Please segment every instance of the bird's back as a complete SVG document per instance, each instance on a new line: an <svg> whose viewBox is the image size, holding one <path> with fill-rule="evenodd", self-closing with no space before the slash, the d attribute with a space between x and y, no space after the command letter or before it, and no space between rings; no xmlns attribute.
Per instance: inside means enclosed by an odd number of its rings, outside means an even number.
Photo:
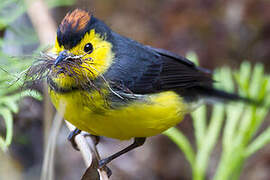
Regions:
<svg viewBox="0 0 270 180"><path fill-rule="evenodd" d="M112 38L113 50L115 54L114 62L107 72L104 74L105 78L114 84L116 89L120 87L135 94L151 94L168 91L173 91L179 94L185 99L189 101L196 100L193 93L188 93L198 86L207 87L211 87L213 81L210 73L197 67L190 61L183 57L162 49L159 49L143 45L135 41L120 35L116 33L112 33Z"/></svg>

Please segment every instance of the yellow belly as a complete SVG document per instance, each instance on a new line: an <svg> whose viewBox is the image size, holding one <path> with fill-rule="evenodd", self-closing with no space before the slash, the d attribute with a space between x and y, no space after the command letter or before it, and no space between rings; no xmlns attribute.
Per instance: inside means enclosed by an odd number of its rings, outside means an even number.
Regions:
<svg viewBox="0 0 270 180"><path fill-rule="evenodd" d="M86 131L92 134L96 135L109 137L119 139L129 139L133 137L147 137L156 135L175 125L181 121L188 110L187 106L177 94L171 91L164 92L157 94L149 95L148 100L146 101L133 101L133 102L116 109L112 109L108 107L102 95L97 92L91 93L83 91L75 91L71 93L59 94L49 89L49 91L52 101L57 110L60 103L65 103L65 109L64 118L81 130Z"/></svg>

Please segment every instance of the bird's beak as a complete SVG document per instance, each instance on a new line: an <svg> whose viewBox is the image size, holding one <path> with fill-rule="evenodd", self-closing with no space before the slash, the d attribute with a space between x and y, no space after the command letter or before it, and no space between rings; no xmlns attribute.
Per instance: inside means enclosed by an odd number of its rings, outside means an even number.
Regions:
<svg viewBox="0 0 270 180"><path fill-rule="evenodd" d="M54 63L55 66L57 66L57 65L68 57L68 54L66 50L62 51L61 51L56 59Z"/></svg>

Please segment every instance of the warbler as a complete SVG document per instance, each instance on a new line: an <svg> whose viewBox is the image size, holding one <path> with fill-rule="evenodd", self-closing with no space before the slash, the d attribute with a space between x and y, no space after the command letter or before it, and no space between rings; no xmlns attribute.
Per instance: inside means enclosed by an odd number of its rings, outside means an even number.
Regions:
<svg viewBox="0 0 270 180"><path fill-rule="evenodd" d="M113 32L108 26L85 10L76 9L65 16L58 28L56 41L52 51L58 58L48 60L45 68L49 70L47 74L48 91L54 105L58 111L61 105L65 106L64 118L78 128L71 136L78 134L81 130L96 136L103 136L123 140L134 138L134 143L121 151L100 161L99 166L102 167L117 157L145 143L145 138L156 135L181 122L186 114L194 110L201 102L205 102L209 99L251 101L234 94L230 94L213 88L213 81L210 71L197 66L186 58L165 50L147 46Z"/></svg>

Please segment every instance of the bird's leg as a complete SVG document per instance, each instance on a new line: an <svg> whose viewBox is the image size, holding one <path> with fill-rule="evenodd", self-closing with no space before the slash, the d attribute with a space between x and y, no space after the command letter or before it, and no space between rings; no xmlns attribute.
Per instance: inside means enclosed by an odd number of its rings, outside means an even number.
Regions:
<svg viewBox="0 0 270 180"><path fill-rule="evenodd" d="M82 131L77 128L71 132L70 133L68 136L68 140L69 140L72 146L75 150L79 151L79 150L75 141L76 134L77 135L81 133L81 132Z"/></svg>
<svg viewBox="0 0 270 180"><path fill-rule="evenodd" d="M134 138L134 142L130 145L124 149L106 158L99 161L99 168L102 168L103 167L114 159L138 147L143 145L146 139L147 138Z"/></svg>

